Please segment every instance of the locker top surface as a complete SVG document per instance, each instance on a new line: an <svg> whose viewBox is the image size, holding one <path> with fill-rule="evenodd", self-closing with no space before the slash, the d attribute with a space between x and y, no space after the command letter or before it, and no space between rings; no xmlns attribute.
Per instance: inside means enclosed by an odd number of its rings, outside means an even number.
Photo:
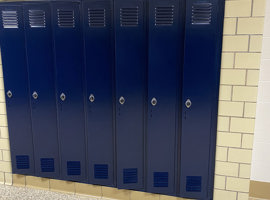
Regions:
<svg viewBox="0 0 270 200"><path fill-rule="evenodd" d="M0 5L6 4L10 5L11 4L17 4L32 3L38 3L42 2L46 3L51 2L82 2L82 0L4 0L6 1L2 1L1 0Z"/></svg>

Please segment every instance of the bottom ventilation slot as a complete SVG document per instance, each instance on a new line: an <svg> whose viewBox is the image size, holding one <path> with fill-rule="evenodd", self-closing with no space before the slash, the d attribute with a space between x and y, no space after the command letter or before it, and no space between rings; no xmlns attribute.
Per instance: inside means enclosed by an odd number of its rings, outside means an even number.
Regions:
<svg viewBox="0 0 270 200"><path fill-rule="evenodd" d="M137 183L138 181L137 168L126 168L128 169L123 169L123 180L124 184L126 184Z"/></svg>
<svg viewBox="0 0 270 200"><path fill-rule="evenodd" d="M81 169L80 162L78 161L67 161L67 175L81 175Z"/></svg>
<svg viewBox="0 0 270 200"><path fill-rule="evenodd" d="M19 155L17 156L16 157L16 165L17 169L29 169L29 156L25 155Z"/></svg>

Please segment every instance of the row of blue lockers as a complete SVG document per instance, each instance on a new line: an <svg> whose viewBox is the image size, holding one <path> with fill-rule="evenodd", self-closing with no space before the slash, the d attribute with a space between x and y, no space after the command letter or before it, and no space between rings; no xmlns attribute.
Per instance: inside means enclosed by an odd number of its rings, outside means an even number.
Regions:
<svg viewBox="0 0 270 200"><path fill-rule="evenodd" d="M55 1L1 2L0 7L0 38L12 159L13 173L68 180L134 190L200 199L212 199L214 170L219 74L222 35L224 0L82 0Z"/></svg>

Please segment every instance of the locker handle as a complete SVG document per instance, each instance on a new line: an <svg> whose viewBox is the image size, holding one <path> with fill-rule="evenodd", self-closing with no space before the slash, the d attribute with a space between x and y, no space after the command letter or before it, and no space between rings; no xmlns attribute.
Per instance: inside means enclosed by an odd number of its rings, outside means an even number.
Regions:
<svg viewBox="0 0 270 200"><path fill-rule="evenodd" d="M12 97L12 93L9 89L6 94L7 94L8 98L11 98Z"/></svg>
<svg viewBox="0 0 270 200"><path fill-rule="evenodd" d="M191 100L189 99L187 99L185 103L185 106L188 108L190 108L192 104Z"/></svg>
<svg viewBox="0 0 270 200"><path fill-rule="evenodd" d="M156 106L157 104L157 100L154 96L154 98L152 98L151 102L152 106Z"/></svg>
<svg viewBox="0 0 270 200"><path fill-rule="evenodd" d="M125 102L125 99L122 95L119 99L119 102L122 106Z"/></svg>
<svg viewBox="0 0 270 200"><path fill-rule="evenodd" d="M92 93L89 97L89 100L92 104L95 100L95 98L93 94Z"/></svg>
<svg viewBox="0 0 270 200"><path fill-rule="evenodd" d="M32 95L33 98L36 99L38 98L38 95L36 91L34 91Z"/></svg>
<svg viewBox="0 0 270 200"><path fill-rule="evenodd" d="M60 98L62 101L65 101L66 97L67 96L63 93L61 93Z"/></svg>

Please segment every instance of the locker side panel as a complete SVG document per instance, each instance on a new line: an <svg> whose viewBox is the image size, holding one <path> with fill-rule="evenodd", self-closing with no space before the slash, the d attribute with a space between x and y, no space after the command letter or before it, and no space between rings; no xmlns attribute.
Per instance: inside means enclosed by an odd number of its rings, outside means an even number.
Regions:
<svg viewBox="0 0 270 200"><path fill-rule="evenodd" d="M34 145L35 159L36 176L55 178L59 178L59 166L58 143L58 139L55 94L53 50L53 46L51 24L51 16L49 4L40 3L38 4L24 4L24 18L26 37L26 43L28 66L32 116L32 125Z"/></svg>
<svg viewBox="0 0 270 200"><path fill-rule="evenodd" d="M129 1L123 0L117 0L115 3L115 39L116 45L115 49L116 61L116 115L117 161L117 187L120 188L133 189L140 190L144 188L143 178L144 174L143 165L144 167L144 126L145 84L145 79L147 64L146 57L147 53L146 38L145 11L145 1L133 0Z"/></svg>
<svg viewBox="0 0 270 200"><path fill-rule="evenodd" d="M223 7L224 1L213 0L211 1L202 1L192 0L187 2L186 9L186 27L185 50L185 55L183 79L183 99L181 151L181 168L180 195L184 197L200 199L212 199L213 187L214 161L215 143L218 93L220 64L222 34L223 16Z"/></svg>
<svg viewBox="0 0 270 200"><path fill-rule="evenodd" d="M147 151L147 191L149 192L176 195L177 168L177 147L179 131L178 131L180 83L180 71L182 60L183 50L182 52L184 22L181 8L183 7L183 1L173 0L162 1L160 0L149 0L149 31L148 86L148 113L147 136L147 143L146 147Z"/></svg>
<svg viewBox="0 0 270 200"><path fill-rule="evenodd" d="M83 44L80 20L80 7L79 3L69 2L53 2L52 6L54 37L55 58L56 70L57 98L58 104L58 121L61 162L61 178L67 180L86 182L86 154L84 126L84 108L82 75L83 71Z"/></svg>
<svg viewBox="0 0 270 200"><path fill-rule="evenodd" d="M111 186L115 186L114 175L114 141L113 98L114 51L113 24L113 2L110 0L101 1L91 0L89 1L85 1L83 5L85 49L85 59L86 67L85 71L87 94L87 126L88 158L89 183Z"/></svg>
<svg viewBox="0 0 270 200"><path fill-rule="evenodd" d="M12 172L17 174L34 175L35 168L34 168L33 145L31 127L31 113L30 109L28 81L26 58L23 18L23 11L21 6L8 4L10 5L0 5L0 18L1 22L0 29L1 50L6 97L6 101L8 121L12 166Z"/></svg>

